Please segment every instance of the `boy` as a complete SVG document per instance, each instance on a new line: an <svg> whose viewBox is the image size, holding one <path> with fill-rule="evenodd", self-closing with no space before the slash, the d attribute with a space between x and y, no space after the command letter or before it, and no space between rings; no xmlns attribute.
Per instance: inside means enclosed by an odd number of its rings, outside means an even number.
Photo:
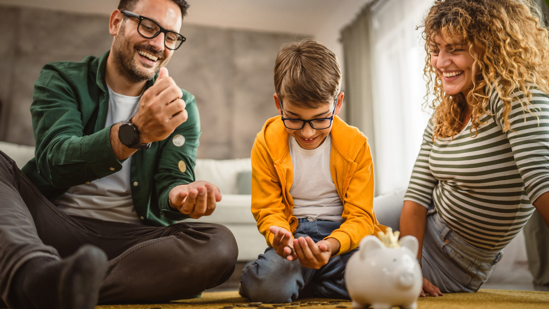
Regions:
<svg viewBox="0 0 549 309"><path fill-rule="evenodd" d="M385 228L377 222L373 209L374 180L372 159L366 137L357 129L349 126L337 116L341 110L344 94L340 92L341 72L334 53L314 40L309 39L284 46L278 53L275 65L275 88L274 101L280 115L268 120L256 138L252 151L252 210L259 230L266 238L269 248L255 261L247 264L241 275L240 294L254 301L269 302L291 302L299 297L349 298L344 281L344 271L346 263L364 236L377 233Z"/></svg>

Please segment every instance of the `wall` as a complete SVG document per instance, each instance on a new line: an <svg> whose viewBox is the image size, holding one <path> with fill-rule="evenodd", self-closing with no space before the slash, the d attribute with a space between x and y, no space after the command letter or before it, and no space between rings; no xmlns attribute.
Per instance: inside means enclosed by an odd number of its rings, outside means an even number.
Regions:
<svg viewBox="0 0 549 309"><path fill-rule="evenodd" d="M249 157L254 138L267 118L277 114L272 97L274 91L272 72L277 51L284 43L298 40L303 37L290 34L236 30L184 24L182 31L188 41L176 52L167 67L177 84L194 94L200 110L203 131L198 157L220 159ZM29 107L32 102L33 85L43 65L49 62L62 60L79 61L88 55L99 56L110 48L112 38L108 32L108 16L74 13L42 9L6 6L0 5L0 64L0 96L3 106L0 116L0 140L28 145L34 145Z"/></svg>

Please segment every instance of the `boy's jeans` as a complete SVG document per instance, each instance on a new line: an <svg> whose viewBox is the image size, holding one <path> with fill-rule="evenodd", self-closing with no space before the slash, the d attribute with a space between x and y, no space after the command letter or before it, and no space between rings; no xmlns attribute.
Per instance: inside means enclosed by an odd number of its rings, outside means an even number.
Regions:
<svg viewBox="0 0 549 309"><path fill-rule="evenodd" d="M350 257L357 249L351 251L345 254L332 257L326 265L317 270L304 267L297 261L289 261L279 256L273 248L269 247L264 254L259 255L258 259L247 264L241 273L241 288L244 295L254 301L282 303L291 302L299 297L349 298L344 279L344 272L346 264ZM310 236L316 243L329 235L334 230L340 227L340 223L329 221L305 219L299 219L299 225L294 234L295 238Z"/></svg>
<svg viewBox="0 0 549 309"><path fill-rule="evenodd" d="M468 243L449 228L435 211L434 206L431 206L428 212L427 221L423 245L422 258L422 269L423 277L439 288L443 293L462 292L476 292L480 287L489 277L495 264L503 257L503 251L490 251L475 247Z"/></svg>

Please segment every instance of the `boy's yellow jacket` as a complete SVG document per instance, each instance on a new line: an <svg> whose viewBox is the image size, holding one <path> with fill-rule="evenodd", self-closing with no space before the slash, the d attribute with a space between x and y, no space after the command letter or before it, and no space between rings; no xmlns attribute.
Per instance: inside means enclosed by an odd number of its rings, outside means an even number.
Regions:
<svg viewBox="0 0 549 309"><path fill-rule="evenodd" d="M385 226L379 224L373 210L374 186L374 176L373 165L369 146L366 137L357 129L348 125L339 118L335 116L331 133L331 146L330 165L331 175L339 196L343 204L343 210L342 217L344 221L340 227L332 232L327 238L334 238L338 240L341 246L338 254L344 254L359 246L360 240L367 235L376 235L380 231L385 231ZM293 181L293 166L289 150L289 136L280 117L276 116L268 120L261 131L257 134L251 154L252 170L252 204L251 208L259 230L267 238L267 244L271 247L274 235L268 230L270 226L278 226L293 232L297 229L298 221L293 214L294 203L290 191Z"/></svg>

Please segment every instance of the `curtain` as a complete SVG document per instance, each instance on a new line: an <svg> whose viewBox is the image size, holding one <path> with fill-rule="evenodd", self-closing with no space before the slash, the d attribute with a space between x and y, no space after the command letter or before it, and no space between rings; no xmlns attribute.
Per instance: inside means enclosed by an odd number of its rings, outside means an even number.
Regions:
<svg viewBox="0 0 549 309"><path fill-rule="evenodd" d="M369 34L370 34L370 11L372 4L370 3L364 7L353 22L341 31L341 41L343 46L344 56L344 72L346 119L349 124L356 127L364 133L368 138L368 143L372 150L375 149L375 141L373 111L372 95L371 58ZM374 170L377 171L376 162L374 159ZM375 172L373 177L377 178L377 172ZM377 183L376 178L373 182Z"/></svg>
<svg viewBox="0 0 549 309"><path fill-rule="evenodd" d="M347 116L348 122L366 134L373 153L375 173L376 195L387 194L407 186L415 160L419 151L423 131L432 112L421 110L426 92L426 83L423 78L423 70L426 55L421 37L421 29L416 29L421 23L426 10L433 4L434 0L381 0L368 4L352 23L342 30L341 37L344 49Z"/></svg>

